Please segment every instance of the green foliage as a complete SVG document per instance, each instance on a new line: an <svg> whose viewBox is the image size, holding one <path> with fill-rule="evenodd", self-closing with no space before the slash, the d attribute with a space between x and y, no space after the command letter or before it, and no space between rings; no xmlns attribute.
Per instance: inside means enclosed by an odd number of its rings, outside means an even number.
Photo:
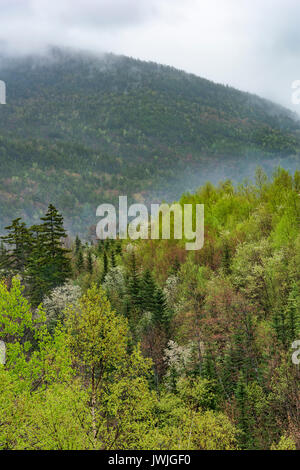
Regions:
<svg viewBox="0 0 300 470"><path fill-rule="evenodd" d="M9 106L1 107L0 124L0 195L1 229L10 222L12 211L18 217L28 214L28 223L35 223L50 201L64 213L68 226L75 233L86 235L90 226L95 223L94 213L99 200L117 203L116 194L127 194L130 200L161 198L175 199L188 188L195 188L213 175L217 181L221 174L240 181L241 175L248 176L262 160L269 173L275 162L293 168L299 163L299 123L289 111L268 101L169 67L108 54L98 57L78 52L53 49L48 52L48 57L31 57L15 59L11 61L1 60L1 78L12 85Z"/></svg>
<svg viewBox="0 0 300 470"><path fill-rule="evenodd" d="M205 245L199 252L186 253L180 241L107 241L94 245L74 243L72 253L67 253L61 243L62 221L51 207L45 222L48 227L35 226L28 230L18 221L8 235L23 233L19 247L31 236L31 252L23 258L24 250L16 251L16 259L26 261L19 264L19 277L13 277L16 268L6 261L14 253L15 243L9 243L0 250L7 274L0 284L0 339L6 343L7 355L6 364L0 367L0 448L11 449L293 449L299 449L299 369L292 361L291 343L299 338L300 238L299 234L298 173L293 177L279 168L271 181L259 170L256 185L246 183L237 187L226 181L217 187L208 184L193 194L183 194L181 203L204 203L206 208ZM32 296L27 277L29 262L37 256L36 273L43 272L43 255L47 251L49 260L67 256L75 268L81 252L83 263L81 270L74 269L72 283L57 285L44 300L44 307L38 308L27 299ZM285 230L282 223L286 213L289 219L289 229ZM44 281L63 281L45 276ZM46 283L38 294L49 287Z"/></svg>

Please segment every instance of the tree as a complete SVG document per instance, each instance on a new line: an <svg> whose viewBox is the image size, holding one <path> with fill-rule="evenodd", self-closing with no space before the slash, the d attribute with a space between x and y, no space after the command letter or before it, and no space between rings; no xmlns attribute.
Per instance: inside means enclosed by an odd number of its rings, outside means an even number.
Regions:
<svg viewBox="0 0 300 470"><path fill-rule="evenodd" d="M76 262L76 266L77 270L79 273L82 272L84 265L84 261L83 257L82 250L80 250L77 255Z"/></svg>
<svg viewBox="0 0 300 470"><path fill-rule="evenodd" d="M81 248L82 244L80 239L77 234L75 241L75 254L78 254Z"/></svg>
<svg viewBox="0 0 300 470"><path fill-rule="evenodd" d="M62 239L67 236L63 226L63 217L51 203L46 214L41 220L44 222L41 226L41 232L43 244L45 252L45 256L47 256L49 260L47 268L47 274L52 288L65 282L70 277L71 273L70 260L68 256L69 251L62 246Z"/></svg>
<svg viewBox="0 0 300 470"><path fill-rule="evenodd" d="M116 260L115 253L114 249L112 249L111 254L111 265L114 269L116 266Z"/></svg>
<svg viewBox="0 0 300 470"><path fill-rule="evenodd" d="M90 407L92 419L92 432L95 448L123 448L122 439L135 439L135 435L130 437L134 424L132 420L139 409L136 419L145 419L144 425L148 426L146 417L149 407L150 396L146 380L142 378L149 373L149 362L142 358L137 348L130 356L127 352L128 340L128 327L126 319L112 311L108 300L102 288L93 285L79 301L78 307L69 307L67 315L68 319L67 324L69 335L69 344L74 357L77 370L82 372L90 397Z"/></svg>
<svg viewBox="0 0 300 470"><path fill-rule="evenodd" d="M5 228L10 232L6 235L1 237L4 243L9 247L8 251L2 251L1 263L1 267L7 270L13 274L18 274L23 272L26 266L32 247L32 239L29 231L26 227L25 223L18 218L13 221L11 225Z"/></svg>
<svg viewBox="0 0 300 470"><path fill-rule="evenodd" d="M102 282L104 281L106 276L108 272L108 260L106 250L104 250L103 255L103 269L102 278Z"/></svg>
<svg viewBox="0 0 300 470"><path fill-rule="evenodd" d="M89 249L87 259L87 269L90 275L91 274L93 273L93 261L91 252Z"/></svg>

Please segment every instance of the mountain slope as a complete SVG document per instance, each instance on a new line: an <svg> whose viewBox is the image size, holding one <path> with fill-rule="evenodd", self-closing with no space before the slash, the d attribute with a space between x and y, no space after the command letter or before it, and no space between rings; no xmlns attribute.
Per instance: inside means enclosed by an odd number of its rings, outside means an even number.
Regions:
<svg viewBox="0 0 300 470"><path fill-rule="evenodd" d="M116 201L119 194L126 194L133 200L147 200L154 197L178 197L179 192L201 183L200 179L210 177L213 170L219 178L227 176L237 179L250 160L254 167L260 160L292 162L292 166L298 164L299 135L300 126L291 112L266 100L165 66L107 54L99 57L88 54L52 49L46 57L32 57L0 60L0 78L7 84L7 105L0 107L0 194L1 226L11 219L13 213L35 221L50 200L59 206L67 218L68 226L75 231L85 232L94 221L97 204Z"/></svg>

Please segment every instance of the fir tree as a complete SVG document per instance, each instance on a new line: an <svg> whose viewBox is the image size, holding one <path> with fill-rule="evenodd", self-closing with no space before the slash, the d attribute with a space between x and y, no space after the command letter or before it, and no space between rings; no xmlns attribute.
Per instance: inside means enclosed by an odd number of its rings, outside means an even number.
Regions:
<svg viewBox="0 0 300 470"><path fill-rule="evenodd" d="M166 299L163 291L160 287L156 287L155 292L155 304L154 319L157 324L162 324L166 328L167 328L169 323L169 319L167 313L167 308Z"/></svg>
<svg viewBox="0 0 300 470"><path fill-rule="evenodd" d="M107 255L106 250L104 250L103 255L103 270L102 277L102 281L103 283L108 272L108 259Z"/></svg>
<svg viewBox="0 0 300 470"><path fill-rule="evenodd" d="M81 273L83 269L84 265L84 260L83 256L82 251L81 249L78 253L76 260L76 267L79 273Z"/></svg>
<svg viewBox="0 0 300 470"><path fill-rule="evenodd" d="M151 272L147 269L144 273L142 279L140 290L141 306L145 312L152 312L155 323L158 319L159 315L159 311L158 300L156 297L156 293L157 289Z"/></svg>
<svg viewBox="0 0 300 470"><path fill-rule="evenodd" d="M240 437L240 445L241 449L246 449L251 450L253 447L253 441L251 435L251 429L250 425L251 417L249 414L249 409L247 401L247 386L245 378L243 374L244 373L240 373L235 393L238 411L238 424L241 432Z"/></svg>
<svg viewBox="0 0 300 470"><path fill-rule="evenodd" d="M51 286L49 286L48 271L48 261L45 249L41 226L31 226L31 231L33 242L33 248L30 257L29 256L25 277L31 302L35 306L42 302L44 296L51 290Z"/></svg>
<svg viewBox="0 0 300 470"><path fill-rule="evenodd" d="M5 256L1 260L1 267L14 274L22 273L26 266L27 261L32 249L32 239L29 231L26 227L25 223L18 218L13 221L11 225L5 228L10 232L6 235L1 237L4 243L8 246L8 250L5 252Z"/></svg>
<svg viewBox="0 0 300 470"><path fill-rule="evenodd" d="M87 269L90 274L94 273L93 272L93 263L91 251L88 251L87 262Z"/></svg>
<svg viewBox="0 0 300 470"><path fill-rule="evenodd" d="M299 304L299 289L296 283L294 283L288 298L286 313L286 323L287 335L289 339L289 343L293 342L297 337L300 332L300 327Z"/></svg>
<svg viewBox="0 0 300 470"><path fill-rule="evenodd" d="M80 239L77 234L75 241L75 253L78 254L81 248L82 244Z"/></svg>
<svg viewBox="0 0 300 470"><path fill-rule="evenodd" d="M112 248L111 255L111 265L114 269L116 266L116 259L114 250Z"/></svg>
<svg viewBox="0 0 300 470"><path fill-rule="evenodd" d="M41 220L44 222L41 226L41 231L44 251L48 261L48 265L47 267L49 279L49 285L53 288L64 283L71 275L71 271L70 260L68 256L69 251L62 246L62 239L67 236L63 226L63 217L51 203L46 214Z"/></svg>
<svg viewBox="0 0 300 470"><path fill-rule="evenodd" d="M134 251L130 256L130 260L128 276L128 293L131 303L130 301L130 306L138 310L141 308L141 291L140 293L141 285L141 281L136 264L136 259Z"/></svg>

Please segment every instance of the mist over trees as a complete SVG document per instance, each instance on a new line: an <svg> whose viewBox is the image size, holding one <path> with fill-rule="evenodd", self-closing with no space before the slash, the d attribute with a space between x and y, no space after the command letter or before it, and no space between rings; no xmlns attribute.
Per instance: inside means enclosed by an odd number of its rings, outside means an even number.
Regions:
<svg viewBox="0 0 300 470"><path fill-rule="evenodd" d="M8 89L7 105L0 107L0 231L13 219L20 217L28 224L36 224L45 212L50 202L64 213L66 228L74 234L79 233L86 239L90 225L95 224L95 208L103 202L116 203L118 196L126 194L131 202L159 202L163 199L170 201L179 198L184 191L192 191L207 181L215 182L228 178L236 182L253 177L257 164L263 165L269 175L278 164L293 172L299 165L299 122L294 114L282 107L256 96L191 75L170 67L107 54L96 56L69 50L51 49L48 55L14 59L1 58L0 63L0 78L6 82Z"/></svg>
<svg viewBox="0 0 300 470"><path fill-rule="evenodd" d="M52 205L40 225L27 229L20 219L13 221L4 236L0 256L2 280L0 284L0 339L6 343L6 364L0 366L0 449L200 449L214 450L249 449L300 449L299 422L300 392L299 367L292 362L292 343L300 337L300 198L300 174L278 168L270 179L261 169L257 170L255 183L245 182L236 187L228 179L217 185L209 183L181 197L180 204L205 204L205 243L202 250L191 252L185 251L185 240L107 240L89 244L76 237L67 251L63 244L65 234L62 217ZM40 262L41 268L40 290L31 292L29 275ZM47 252L49 276L43 279L45 254ZM42 300L40 304L35 296L36 291Z"/></svg>

